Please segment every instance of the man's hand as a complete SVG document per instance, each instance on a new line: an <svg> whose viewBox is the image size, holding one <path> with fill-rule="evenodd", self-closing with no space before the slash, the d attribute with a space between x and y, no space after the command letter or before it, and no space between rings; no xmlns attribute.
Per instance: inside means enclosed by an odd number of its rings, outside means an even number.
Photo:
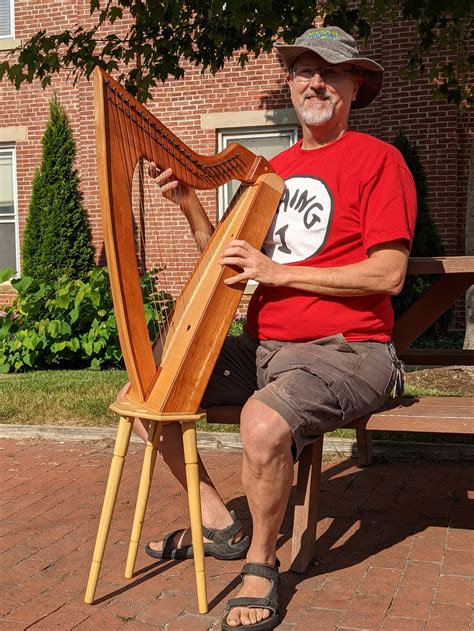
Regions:
<svg viewBox="0 0 474 631"><path fill-rule="evenodd" d="M228 285L233 285L251 280L270 286L279 286L285 267L280 264L274 262L260 251L256 249L247 242L242 240L232 240L225 248L219 261L220 265L235 266L241 268L243 272L223 281Z"/></svg>
<svg viewBox="0 0 474 631"><path fill-rule="evenodd" d="M185 206L189 206L189 203L193 201L196 196L194 189L177 180L174 175L171 168L167 169L164 171L160 172L155 163L151 162L148 169L148 174L154 179L155 179L163 196L172 202L182 207Z"/></svg>

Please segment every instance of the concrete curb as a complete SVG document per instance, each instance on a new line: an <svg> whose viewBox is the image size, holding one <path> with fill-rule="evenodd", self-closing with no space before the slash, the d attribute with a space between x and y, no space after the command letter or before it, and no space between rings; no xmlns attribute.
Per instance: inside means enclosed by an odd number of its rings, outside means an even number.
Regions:
<svg viewBox="0 0 474 631"><path fill-rule="evenodd" d="M423 460L440 461L453 461L474 462L474 445L470 445L446 443L434 443L403 441L381 441L374 441L374 454L380 457ZM35 425L0 424L0 439L28 440L35 439L51 440L60 442L85 441L115 440L116 428L86 427L62 427ZM236 451L241 450L242 446L239 433L225 432L208 432L198 431L198 445L200 449L228 450ZM324 443L324 455L330 457L338 456L353 457L357 456L357 445L355 440L335 437L326 437ZM140 439L132 435L132 443L141 443Z"/></svg>

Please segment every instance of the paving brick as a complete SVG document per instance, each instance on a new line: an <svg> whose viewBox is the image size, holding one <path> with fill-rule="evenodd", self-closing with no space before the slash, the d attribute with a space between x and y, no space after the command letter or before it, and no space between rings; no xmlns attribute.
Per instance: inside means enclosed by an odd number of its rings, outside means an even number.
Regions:
<svg viewBox="0 0 474 631"><path fill-rule="evenodd" d="M24 505L20 511L9 505L19 521L0 522L0 556L4 561L1 585L0 628L61 629L123 629L174 631L182 629L218 631L227 600L237 593L242 560L223 562L207 558L208 591L212 609L206 617L197 615L193 562L152 562L140 547L134 579L122 577L135 498L141 451L131 447L131 460L126 469L93 606L82 603L112 451L107 447L87 444L71 447L38 441L33 462L30 451L14 441L3 441L3 446L15 456L14 476L18 475L18 484L9 486L20 500L26 491L33 495L42 489L37 480L41 478L51 491L46 499ZM350 461L325 462L326 505L318 525L318 561L303 576L288 571L292 514L289 510L280 533L278 555L281 561L283 619L281 631L372 629L420 629L429 622L433 629L441 628L449 605L462 631L468 604L472 602L471 525L467 523L467 509L453 508L453 520L448 528L445 518L445 501L432 504L434 515L415 516L414 507L419 498L427 502L436 496L419 485L426 472L425 464L385 464L359 472ZM159 461L141 541L149 541L188 523L186 495ZM210 473L245 523L250 524L240 482L240 454L211 453L206 461ZM404 506L410 509L408 522L404 522L398 506L390 509L387 495L402 494ZM429 467L427 478L436 484L452 466L440 464L438 470ZM357 504L370 498L372 510L356 511ZM341 499L344 510L333 510ZM409 478L416 472L418 477L416 484ZM68 492L68 484L76 485L73 493Z"/></svg>
<svg viewBox="0 0 474 631"><path fill-rule="evenodd" d="M385 617L382 627L383 631L423 631L425 628L425 624L426 624L424 619L418 619L402 617L398 617L390 614Z"/></svg>
<svg viewBox="0 0 474 631"><path fill-rule="evenodd" d="M395 616L402 617L410 616L414 618L423 619L427 620L433 603L435 593L434 589L422 587L423 583L421 583L416 587L412 586L408 588L404 587L400 588L390 607L390 613Z"/></svg>
<svg viewBox="0 0 474 631"><path fill-rule="evenodd" d="M367 573L362 580L358 588L359 593L376 596L387 596L394 595L400 582L403 572L400 570L376 567L370 567Z"/></svg>
<svg viewBox="0 0 474 631"><path fill-rule="evenodd" d="M446 631L452 629L458 631L468 631L470 628L472 607L465 605L461 605L442 603L435 603L426 626L426 631Z"/></svg>
<svg viewBox="0 0 474 631"><path fill-rule="evenodd" d="M355 628L368 629L377 629L381 627L383 621L390 603L390 598L361 594L357 594L353 599L341 620L341 625L343 628L351 626Z"/></svg>
<svg viewBox="0 0 474 631"><path fill-rule="evenodd" d="M474 605L474 577L469 577L442 575L440 578L438 588L436 595L436 601L439 602L451 603L463 605Z"/></svg>
<svg viewBox="0 0 474 631"><path fill-rule="evenodd" d="M304 611L300 617L296 628L302 630L307 629L313 631L333 631L339 627L338 625L344 613L342 610L325 609L311 607Z"/></svg>
<svg viewBox="0 0 474 631"><path fill-rule="evenodd" d="M445 548L445 541L441 539L426 538L416 537L410 550L409 555L409 560L436 562L442 562Z"/></svg>
<svg viewBox="0 0 474 631"><path fill-rule="evenodd" d="M473 571L474 563L474 549L469 550L446 550L442 567L442 573L465 576L471 576Z"/></svg>
<svg viewBox="0 0 474 631"><path fill-rule="evenodd" d="M408 561L404 570L400 586L404 588L411 588L416 589L419 585L423 585L428 588L435 588L438 584L441 568L441 564L432 562L416 561Z"/></svg>
<svg viewBox="0 0 474 631"><path fill-rule="evenodd" d="M360 581L344 577L339 578L328 578L322 587L315 594L311 602L312 607L328 609L340 609L345 610L348 606L359 587Z"/></svg>

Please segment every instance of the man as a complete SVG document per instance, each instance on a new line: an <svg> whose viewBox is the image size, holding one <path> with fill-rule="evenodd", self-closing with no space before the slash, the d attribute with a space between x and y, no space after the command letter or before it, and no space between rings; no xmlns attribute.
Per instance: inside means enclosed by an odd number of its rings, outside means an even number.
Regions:
<svg viewBox="0 0 474 631"><path fill-rule="evenodd" d="M287 187L261 253L244 241L231 241L224 251L220 264L240 267L241 273L226 281L229 285L252 279L260 283L248 308L247 332L226 342L203 400L203 407L227 404L242 404L241 433L243 448L243 481L254 525L251 543L225 506L202 466L201 492L207 554L222 558L238 558L248 552L238 599L230 600L222 628L272 629L279 624L277 539L293 479L293 465L303 447L321 435L379 407L388 397L396 380L397 364L390 338L393 322L389 296L399 293L403 285L416 214L416 193L410 173L397 149L372 137L348 129L349 109L366 107L381 89L383 68L371 60L359 56L354 39L337 27L310 28L292 45L276 45L287 68L287 81L303 133L303 140L271 161ZM202 247L213 230L194 192L175 181L169 169L157 176L163 195L179 204L188 219L197 241ZM189 530L173 532L162 541L148 544L147 553L158 558L181 558L192 554ZM186 485L179 428L171 425L164 428L160 453L182 484ZM143 423L137 423L137 432L146 437Z"/></svg>

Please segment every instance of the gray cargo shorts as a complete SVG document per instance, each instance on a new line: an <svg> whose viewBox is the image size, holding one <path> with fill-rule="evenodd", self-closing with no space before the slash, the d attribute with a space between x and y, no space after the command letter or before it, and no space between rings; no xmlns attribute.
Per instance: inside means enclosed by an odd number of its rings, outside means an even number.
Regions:
<svg viewBox="0 0 474 631"><path fill-rule="evenodd" d="M314 441L322 434L336 429L380 407L390 395L397 377L397 360L392 343L366 342L349 342L340 334L304 343L257 340L244 332L240 337L227 337L202 401L202 408L226 405L242 405L250 398L257 399L279 413L289 425L293 436L293 453L296 461L304 447Z"/></svg>

